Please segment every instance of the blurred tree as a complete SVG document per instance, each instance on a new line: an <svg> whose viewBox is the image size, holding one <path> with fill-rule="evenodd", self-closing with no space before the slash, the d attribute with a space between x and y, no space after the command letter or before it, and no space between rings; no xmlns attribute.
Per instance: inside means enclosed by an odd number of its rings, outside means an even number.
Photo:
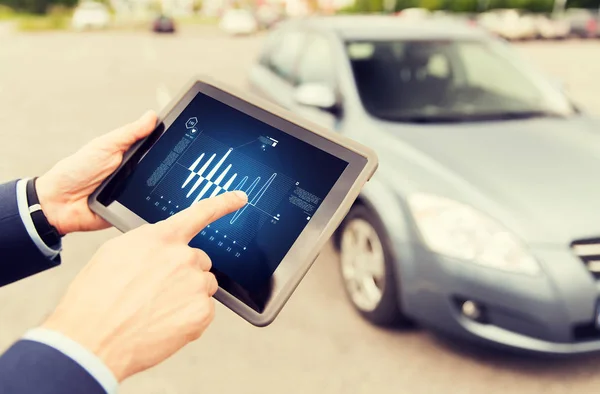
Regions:
<svg viewBox="0 0 600 394"><path fill-rule="evenodd" d="M398 11L406 8L417 7L422 7L432 10L445 9L457 12L472 12L483 11L487 9L508 8L519 8L537 12L548 12L552 11L555 0L396 0L395 5L395 10ZM365 12L369 13L385 11L384 5L387 0L356 0L355 5L344 10L346 12ZM568 0L567 7L600 8L600 0ZM18 0L0 0L0 4L3 1L20 1ZM42 0L26 0L29 1L44 1Z"/></svg>
<svg viewBox="0 0 600 394"><path fill-rule="evenodd" d="M397 0L396 3L396 11L397 11L408 8L419 7L421 6L421 1L417 0Z"/></svg>
<svg viewBox="0 0 600 394"><path fill-rule="evenodd" d="M29 12L36 14L42 14L46 13L47 10L51 4L51 0L24 0L23 3L24 8Z"/></svg>
<svg viewBox="0 0 600 394"><path fill-rule="evenodd" d="M458 12L474 12L478 11L481 4L485 3L487 0L446 0L443 8L453 11Z"/></svg>
<svg viewBox="0 0 600 394"><path fill-rule="evenodd" d="M554 0L490 0L488 3L488 9L501 8L513 8L524 9L537 12L547 12L552 10L554 4Z"/></svg>
<svg viewBox="0 0 600 394"><path fill-rule="evenodd" d="M344 10L344 12L357 13L380 13L384 11L384 0L356 0L355 5Z"/></svg>
<svg viewBox="0 0 600 394"><path fill-rule="evenodd" d="M78 0L0 0L0 5L4 5L9 7L17 11L21 12L25 12L35 14L44 14L48 12L52 6L57 6L72 7L77 4Z"/></svg>
<svg viewBox="0 0 600 394"><path fill-rule="evenodd" d="M192 8L194 13L196 14L200 12L203 8L203 0L193 0L193 3Z"/></svg>
<svg viewBox="0 0 600 394"><path fill-rule="evenodd" d="M567 3L567 7L582 8L587 8L596 9L600 8L600 0L568 0Z"/></svg>
<svg viewBox="0 0 600 394"><path fill-rule="evenodd" d="M425 8L431 10L438 10L444 8L445 2L444 0L422 0L420 3L420 7Z"/></svg>
<svg viewBox="0 0 600 394"><path fill-rule="evenodd" d="M537 12L550 12L553 10L554 6L554 0L531 0L529 6L528 4L528 8L530 11Z"/></svg>

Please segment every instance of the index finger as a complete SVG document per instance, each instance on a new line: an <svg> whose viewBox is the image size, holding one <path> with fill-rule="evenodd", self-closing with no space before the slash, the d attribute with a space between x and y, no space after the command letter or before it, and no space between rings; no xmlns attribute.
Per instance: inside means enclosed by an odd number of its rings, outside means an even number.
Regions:
<svg viewBox="0 0 600 394"><path fill-rule="evenodd" d="M228 214L233 212L243 207L248 201L247 195L242 191L232 191L213 197L199 201L188 208L163 221L160 225L166 227L167 231L188 242L193 238L209 224Z"/></svg>

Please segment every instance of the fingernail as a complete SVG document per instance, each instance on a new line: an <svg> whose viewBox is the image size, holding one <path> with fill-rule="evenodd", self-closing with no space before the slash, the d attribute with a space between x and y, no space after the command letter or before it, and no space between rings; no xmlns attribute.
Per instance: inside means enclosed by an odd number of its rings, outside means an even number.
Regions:
<svg viewBox="0 0 600 394"><path fill-rule="evenodd" d="M248 199L248 197L246 193L240 190L236 190L232 192L235 194L241 199L245 201L249 200Z"/></svg>

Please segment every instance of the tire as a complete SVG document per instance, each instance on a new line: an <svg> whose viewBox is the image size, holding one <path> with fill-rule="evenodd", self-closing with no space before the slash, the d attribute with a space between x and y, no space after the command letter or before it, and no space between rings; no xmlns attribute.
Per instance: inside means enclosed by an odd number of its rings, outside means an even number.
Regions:
<svg viewBox="0 0 600 394"><path fill-rule="evenodd" d="M356 310L368 321L379 326L396 326L407 327L412 326L411 321L401 312L398 301L399 290L396 278L397 270L394 266L394 259L390 241L386 231L379 217L363 205L358 204L351 209L338 231L336 243L340 253L340 272L346 294Z"/></svg>

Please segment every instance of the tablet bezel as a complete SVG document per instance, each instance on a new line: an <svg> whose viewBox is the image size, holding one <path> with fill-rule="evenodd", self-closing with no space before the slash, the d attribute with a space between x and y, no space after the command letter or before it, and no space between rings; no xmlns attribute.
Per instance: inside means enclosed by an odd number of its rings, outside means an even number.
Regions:
<svg viewBox="0 0 600 394"><path fill-rule="evenodd" d="M91 209L121 231L125 232L145 224L146 221L115 200L107 206L98 201L99 195L148 139L154 139L153 145L198 94L202 93L314 146L346 161L348 165L325 198L311 219L286 254L273 274L273 293L261 314L220 286L214 298L257 327L270 324L279 313L318 255L321 249L333 233L358 196L362 187L377 169L377 157L373 151L356 142L308 121L267 101L225 85L204 76L191 81L159 116L157 126L151 135L135 144L124 156L123 161L117 170L103 182L101 186L90 196L89 203ZM141 152L140 161L146 152Z"/></svg>

